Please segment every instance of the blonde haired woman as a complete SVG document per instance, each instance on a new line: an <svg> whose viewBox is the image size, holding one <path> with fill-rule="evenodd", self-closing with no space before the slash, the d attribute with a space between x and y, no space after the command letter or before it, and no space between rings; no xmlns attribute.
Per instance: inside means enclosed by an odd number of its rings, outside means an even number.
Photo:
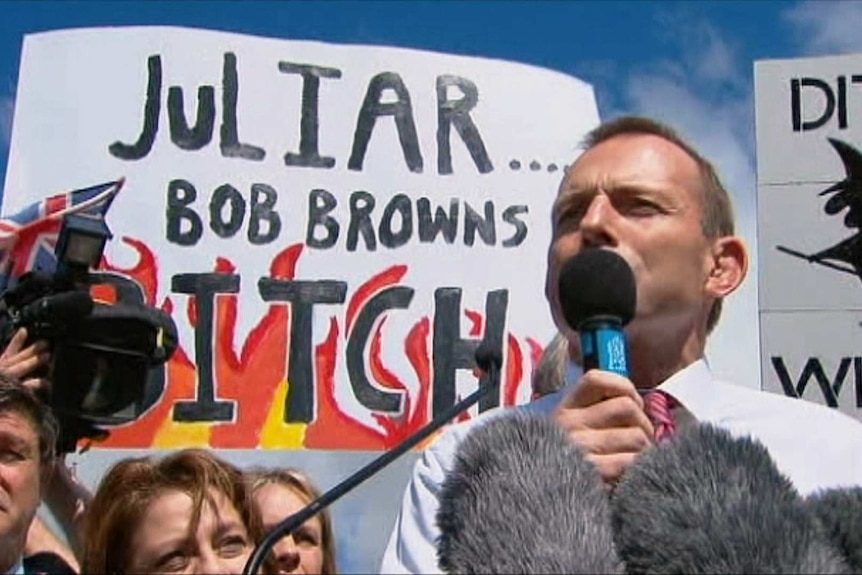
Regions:
<svg viewBox="0 0 862 575"><path fill-rule="evenodd" d="M335 544L332 523L329 513L325 510L307 521L292 533L276 544L273 550L279 573L301 573L307 575L332 575L337 573ZM294 469L255 469L246 474L253 496L261 516L265 531L270 531L283 520L299 511L320 496L320 492L304 474Z"/></svg>

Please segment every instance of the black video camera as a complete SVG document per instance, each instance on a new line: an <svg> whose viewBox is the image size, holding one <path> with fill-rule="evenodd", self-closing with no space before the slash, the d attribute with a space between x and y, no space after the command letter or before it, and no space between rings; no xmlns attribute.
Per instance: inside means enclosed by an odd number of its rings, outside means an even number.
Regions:
<svg viewBox="0 0 862 575"><path fill-rule="evenodd" d="M15 286L0 295L0 345L5 348L19 328L27 328L28 341L45 340L50 343L52 357L49 373L45 374L52 382L50 396L45 398L60 423L60 436L57 448L60 453L72 452L81 438L101 438L109 434L102 426L129 422L141 415L134 408L142 403L151 371L167 361L177 346L176 328L169 314L144 304L119 301L112 304L93 300L90 294L91 280L90 269L97 267L110 234L102 218L82 215L66 215L56 245L57 268L51 275L38 270L24 274Z"/></svg>

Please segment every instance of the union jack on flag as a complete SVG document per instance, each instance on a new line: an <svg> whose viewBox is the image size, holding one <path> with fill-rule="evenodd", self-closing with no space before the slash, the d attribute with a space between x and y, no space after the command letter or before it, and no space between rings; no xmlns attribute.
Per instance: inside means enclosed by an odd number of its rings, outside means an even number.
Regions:
<svg viewBox="0 0 862 575"><path fill-rule="evenodd" d="M73 213L104 217L113 200L124 184L124 178L119 180L58 194L29 205L21 211L13 215L0 217L0 291L7 289L16 279L28 271L37 269L49 273L53 272L56 267L55 246L64 216Z"/></svg>

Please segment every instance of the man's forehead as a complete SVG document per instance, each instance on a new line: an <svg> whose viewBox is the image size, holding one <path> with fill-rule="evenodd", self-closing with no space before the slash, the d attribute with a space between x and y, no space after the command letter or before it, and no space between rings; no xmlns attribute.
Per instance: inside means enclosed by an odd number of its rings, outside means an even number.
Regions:
<svg viewBox="0 0 862 575"><path fill-rule="evenodd" d="M36 422L27 414L21 410L15 409L11 408L0 409L0 433L22 435L26 435L28 439L34 436L38 436L38 431Z"/></svg>
<svg viewBox="0 0 862 575"><path fill-rule="evenodd" d="M581 160L595 154L604 152L609 146L615 146L615 153L619 153L620 146L624 145L628 151L640 150L646 147L658 149L665 153L687 157L694 165L696 162L688 150L677 142L662 135L648 132L622 132L608 137L585 148L581 148L580 152L575 156L570 164L563 171L568 172L576 166Z"/></svg>
<svg viewBox="0 0 862 575"><path fill-rule="evenodd" d="M651 175L665 176L684 181L688 185L700 188L701 176L698 164L688 151L675 142L660 135L646 132L626 132L611 136L583 151L568 165L564 168L557 195L558 199L564 192L579 188L584 184L578 180L583 174L584 164L597 156L605 159L599 161L602 166L607 166L607 153L621 158L619 169L625 171L624 164L635 171L628 175L635 179L639 179L645 166ZM625 175L615 170L611 172L605 171L605 176L615 180L618 176L626 180L630 179ZM653 172L652 168L661 165L665 169L660 172ZM623 156L632 160L633 164L622 161ZM591 179L591 175L586 175L587 179ZM587 172L593 172L587 167ZM605 182L611 185L615 182Z"/></svg>

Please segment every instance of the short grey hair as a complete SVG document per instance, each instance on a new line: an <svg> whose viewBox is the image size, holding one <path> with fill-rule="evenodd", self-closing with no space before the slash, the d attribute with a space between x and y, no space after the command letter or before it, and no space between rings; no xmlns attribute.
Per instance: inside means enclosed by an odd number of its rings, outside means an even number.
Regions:
<svg viewBox="0 0 862 575"><path fill-rule="evenodd" d="M566 337L561 333L557 333L544 349L540 360L533 373L532 382L533 397L541 397L557 391L565 385L570 358L569 353L569 343Z"/></svg>

